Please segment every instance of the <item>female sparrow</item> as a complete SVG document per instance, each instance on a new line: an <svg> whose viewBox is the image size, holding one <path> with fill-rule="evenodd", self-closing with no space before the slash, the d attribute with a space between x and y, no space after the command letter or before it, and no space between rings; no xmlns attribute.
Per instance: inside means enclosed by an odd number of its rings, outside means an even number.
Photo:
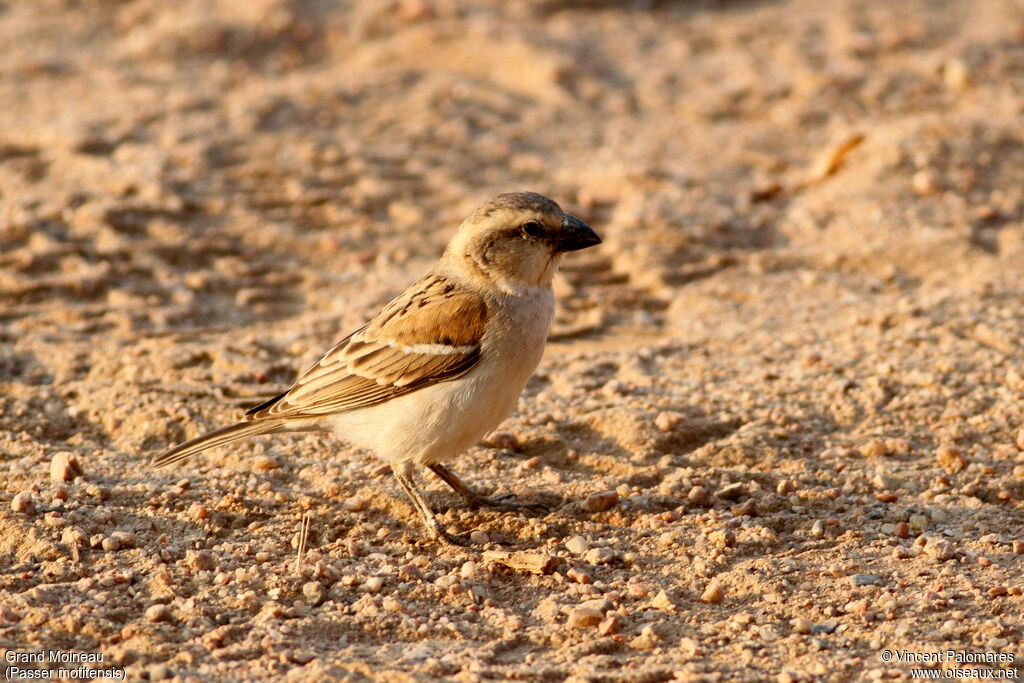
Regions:
<svg viewBox="0 0 1024 683"><path fill-rule="evenodd" d="M389 464L434 539L465 546L464 539L448 533L436 518L413 482L413 469L422 465L432 470L472 506L541 507L487 499L468 487L443 465L497 427L516 406L518 397L541 359L554 312L552 280L564 253L600 244L599 236L581 220L564 212L554 201L533 192L502 193L476 209L462 224L434 269L387 305L365 325L336 344L287 391L249 410L243 420L164 451L153 462L158 468L177 463L201 451L239 439L287 431L329 431L348 443L370 450Z"/></svg>

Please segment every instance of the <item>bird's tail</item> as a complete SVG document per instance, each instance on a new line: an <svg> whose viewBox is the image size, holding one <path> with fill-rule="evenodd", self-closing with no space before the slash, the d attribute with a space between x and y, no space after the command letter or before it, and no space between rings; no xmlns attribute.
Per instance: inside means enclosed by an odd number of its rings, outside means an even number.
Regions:
<svg viewBox="0 0 1024 683"><path fill-rule="evenodd" d="M208 433L162 452L153 461L153 466L157 468L165 467L182 461L202 451L230 442L258 435L280 431L282 423L270 420L256 420L237 423Z"/></svg>

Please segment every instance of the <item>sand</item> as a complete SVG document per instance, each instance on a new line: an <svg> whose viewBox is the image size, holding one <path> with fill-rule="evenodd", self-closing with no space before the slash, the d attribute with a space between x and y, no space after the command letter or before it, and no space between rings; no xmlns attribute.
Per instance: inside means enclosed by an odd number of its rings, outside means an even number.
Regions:
<svg viewBox="0 0 1024 683"><path fill-rule="evenodd" d="M51 650L103 659L85 664L136 680L821 681L909 679L915 667L1019 673L1024 666L1024 126L1024 9L1019 2L814 2L315 2L311 0L38 0L0 5L0 209L0 650L4 667L55 668L24 656ZM301 370L429 267L468 210L494 193L524 188L545 193L593 225L605 243L569 258L555 288L560 302L547 355L502 432L451 464L481 491L548 504L549 515L469 510L437 479L425 478L429 498L450 530L471 534L482 549L466 553L426 541L417 515L380 462L325 435L278 436L216 449L169 473L147 466L158 450L223 424L290 384ZM309 529L300 563L297 550L304 518Z"/></svg>

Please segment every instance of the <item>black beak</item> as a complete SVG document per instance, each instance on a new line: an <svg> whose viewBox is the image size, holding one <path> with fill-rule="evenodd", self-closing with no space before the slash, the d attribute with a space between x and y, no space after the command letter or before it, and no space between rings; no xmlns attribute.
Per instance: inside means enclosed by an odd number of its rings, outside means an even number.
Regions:
<svg viewBox="0 0 1024 683"><path fill-rule="evenodd" d="M554 236L553 247L556 252L566 252L584 249L601 243L601 239L592 228L578 218L569 214L565 214L562 225L562 229Z"/></svg>

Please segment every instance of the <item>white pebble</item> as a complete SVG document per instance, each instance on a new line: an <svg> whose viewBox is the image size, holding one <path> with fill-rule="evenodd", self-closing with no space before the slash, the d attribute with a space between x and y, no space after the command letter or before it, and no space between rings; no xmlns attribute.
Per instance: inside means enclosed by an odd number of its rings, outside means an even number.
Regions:
<svg viewBox="0 0 1024 683"><path fill-rule="evenodd" d="M576 555L581 555L590 550L590 546L586 539L579 535L576 535L565 542L565 546L568 551Z"/></svg>

